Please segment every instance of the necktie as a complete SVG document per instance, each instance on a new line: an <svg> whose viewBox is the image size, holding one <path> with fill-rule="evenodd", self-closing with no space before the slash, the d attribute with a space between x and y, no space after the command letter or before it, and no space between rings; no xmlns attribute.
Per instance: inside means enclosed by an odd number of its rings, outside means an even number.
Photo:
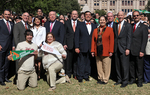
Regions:
<svg viewBox="0 0 150 95"><path fill-rule="evenodd" d="M90 24L89 25L92 23L88 22L87 21L86 25Z"/></svg>
<svg viewBox="0 0 150 95"><path fill-rule="evenodd" d="M10 34L10 29L8 21L7 22L7 27Z"/></svg>
<svg viewBox="0 0 150 95"><path fill-rule="evenodd" d="M27 23L25 23L25 27L26 31L28 28L27 27Z"/></svg>
<svg viewBox="0 0 150 95"><path fill-rule="evenodd" d="M73 21L73 29L75 33L75 27L76 29L75 22L75 21Z"/></svg>
<svg viewBox="0 0 150 95"><path fill-rule="evenodd" d="M119 23L118 34L119 36L121 29L121 23Z"/></svg>
<svg viewBox="0 0 150 95"><path fill-rule="evenodd" d="M111 23L110 22L109 27L111 27Z"/></svg>
<svg viewBox="0 0 150 95"><path fill-rule="evenodd" d="M136 23L134 26L133 32L133 34L136 28Z"/></svg>
<svg viewBox="0 0 150 95"><path fill-rule="evenodd" d="M51 23L50 30L51 33L52 31L53 23Z"/></svg>

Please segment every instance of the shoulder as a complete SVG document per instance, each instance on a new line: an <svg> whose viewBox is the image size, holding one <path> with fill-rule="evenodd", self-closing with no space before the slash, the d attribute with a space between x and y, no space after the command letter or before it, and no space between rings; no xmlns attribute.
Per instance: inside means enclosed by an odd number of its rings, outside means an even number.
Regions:
<svg viewBox="0 0 150 95"><path fill-rule="evenodd" d="M18 45L18 46L23 45L24 45L28 42L25 41L21 41L23 42L19 42Z"/></svg>
<svg viewBox="0 0 150 95"><path fill-rule="evenodd" d="M60 45L61 45L61 43L57 41L53 41L53 44L57 45L55 44Z"/></svg>

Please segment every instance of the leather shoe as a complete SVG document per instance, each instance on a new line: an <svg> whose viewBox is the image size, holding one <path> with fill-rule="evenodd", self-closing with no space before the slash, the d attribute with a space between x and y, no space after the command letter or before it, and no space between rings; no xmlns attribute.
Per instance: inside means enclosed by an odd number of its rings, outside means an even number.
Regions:
<svg viewBox="0 0 150 95"><path fill-rule="evenodd" d="M129 84L123 84L119 87L123 88L127 86Z"/></svg>
<svg viewBox="0 0 150 95"><path fill-rule="evenodd" d="M104 83L104 85L108 83L102 82L103 85Z"/></svg>
<svg viewBox="0 0 150 95"><path fill-rule="evenodd" d="M142 87L144 85L142 83L138 83L137 86L138 87Z"/></svg>
<svg viewBox="0 0 150 95"><path fill-rule="evenodd" d="M13 82L7 79L5 79L5 82Z"/></svg>
<svg viewBox="0 0 150 95"><path fill-rule="evenodd" d="M89 78L88 78L86 79L85 80L85 81L89 81Z"/></svg>
<svg viewBox="0 0 150 95"><path fill-rule="evenodd" d="M102 81L100 80L97 81L98 84L102 84Z"/></svg>
<svg viewBox="0 0 150 95"><path fill-rule="evenodd" d="M135 83L135 81L130 81L129 84L131 84Z"/></svg>
<svg viewBox="0 0 150 95"><path fill-rule="evenodd" d="M117 82L113 85L117 85L121 84L121 82Z"/></svg>
<svg viewBox="0 0 150 95"><path fill-rule="evenodd" d="M1 82L0 85L4 86L7 85L3 82Z"/></svg>
<svg viewBox="0 0 150 95"><path fill-rule="evenodd" d="M79 79L78 82L82 83L84 81L81 79Z"/></svg>

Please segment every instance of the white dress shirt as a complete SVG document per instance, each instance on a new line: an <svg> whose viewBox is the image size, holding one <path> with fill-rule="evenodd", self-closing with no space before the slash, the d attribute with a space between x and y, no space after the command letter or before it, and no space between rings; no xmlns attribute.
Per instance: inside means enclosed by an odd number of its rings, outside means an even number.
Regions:
<svg viewBox="0 0 150 95"><path fill-rule="evenodd" d="M124 19L121 23L121 30L124 23ZM119 23L118 25L118 31L119 29ZM121 32L121 31L120 30L120 32Z"/></svg>
<svg viewBox="0 0 150 95"><path fill-rule="evenodd" d="M72 28L74 24L74 22L73 24L74 20L71 20ZM77 20L75 20L75 27L77 24Z"/></svg>
<svg viewBox="0 0 150 95"><path fill-rule="evenodd" d="M54 25L56 21L56 19L53 23L52 30L54 26ZM51 23L52 23L50 20L50 26L51 28Z"/></svg>
<svg viewBox="0 0 150 95"><path fill-rule="evenodd" d="M9 20L8 22L10 30L11 32L11 26ZM7 27L7 21L4 19L3 19L6 25Z"/></svg>
<svg viewBox="0 0 150 95"><path fill-rule="evenodd" d="M25 23L22 19L21 21L23 24L25 28ZM28 25L27 23L27 27L28 29Z"/></svg>
<svg viewBox="0 0 150 95"><path fill-rule="evenodd" d="M136 29L137 27L141 21L140 20L137 24L136 22ZM133 27L134 29L134 26Z"/></svg>
<svg viewBox="0 0 150 95"><path fill-rule="evenodd" d="M44 40L45 42L46 36L46 28L42 26L41 25L38 29L35 27L30 29L33 31L33 35L32 42L37 45L40 46L40 45Z"/></svg>
<svg viewBox="0 0 150 95"><path fill-rule="evenodd" d="M89 35L91 34L91 28L92 28L91 24L89 25L90 24L86 25ZM85 21L85 25L87 22L88 21ZM90 23L91 23L91 22L90 21Z"/></svg>

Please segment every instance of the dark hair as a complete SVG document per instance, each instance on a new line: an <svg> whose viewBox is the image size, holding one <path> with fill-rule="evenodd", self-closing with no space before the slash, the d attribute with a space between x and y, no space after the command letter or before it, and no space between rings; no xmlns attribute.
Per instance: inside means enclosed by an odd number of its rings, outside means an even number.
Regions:
<svg viewBox="0 0 150 95"><path fill-rule="evenodd" d="M5 11L9 11L11 14L11 10L9 9L5 9L3 13L3 15Z"/></svg>
<svg viewBox="0 0 150 95"><path fill-rule="evenodd" d="M103 15L102 14L99 18L99 21L101 17L104 17L107 22L107 18Z"/></svg>
<svg viewBox="0 0 150 95"><path fill-rule="evenodd" d="M146 14L145 13L141 13L140 15L144 15L145 18Z"/></svg>
<svg viewBox="0 0 150 95"><path fill-rule="evenodd" d="M32 37L33 36L33 32L29 29L27 29L24 34L25 36L25 40L26 38L26 37L28 34L26 33L32 33Z"/></svg>
<svg viewBox="0 0 150 95"><path fill-rule="evenodd" d="M60 17L61 15L64 17L65 20L65 18L64 15L61 14L60 16L59 15L59 19L60 21Z"/></svg>
<svg viewBox="0 0 150 95"><path fill-rule="evenodd" d="M140 16L140 12L138 11L133 11L132 14L133 17L134 12L138 12Z"/></svg>
<svg viewBox="0 0 150 95"><path fill-rule="evenodd" d="M85 11L84 15L84 17L86 13L90 13L91 15L91 12L89 11Z"/></svg>
<svg viewBox="0 0 150 95"><path fill-rule="evenodd" d="M43 8L38 8L37 11L37 13L39 9L43 12L42 9Z"/></svg>
<svg viewBox="0 0 150 95"><path fill-rule="evenodd" d="M23 19L19 16L18 15L15 19L15 20L18 19Z"/></svg>
<svg viewBox="0 0 150 95"><path fill-rule="evenodd" d="M51 34L53 36L54 42L55 40L55 35L54 37L53 33L49 32L46 34L46 38L45 41L47 44L47 39L49 34Z"/></svg>
<svg viewBox="0 0 150 95"><path fill-rule="evenodd" d="M42 25L42 17L40 16L35 16L33 22L33 29L35 25L36 26L35 22L34 24L36 18L38 18L40 21L40 25Z"/></svg>

